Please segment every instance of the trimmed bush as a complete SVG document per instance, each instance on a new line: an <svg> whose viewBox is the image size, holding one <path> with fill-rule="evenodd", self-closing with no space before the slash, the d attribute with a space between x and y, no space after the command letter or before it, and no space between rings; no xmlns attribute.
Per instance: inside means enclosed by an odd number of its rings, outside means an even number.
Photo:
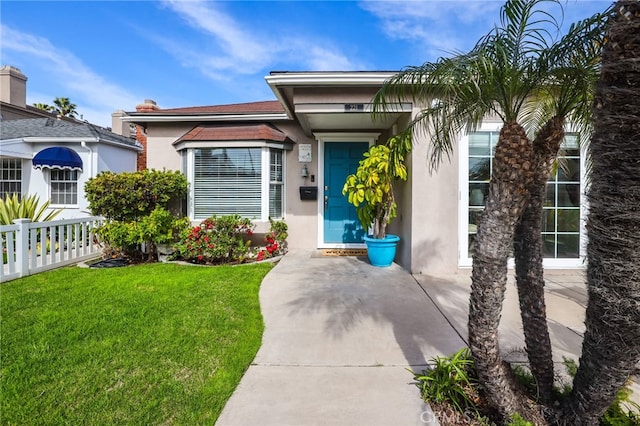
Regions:
<svg viewBox="0 0 640 426"><path fill-rule="evenodd" d="M117 256L123 256L135 259L142 259L144 255L142 248L143 243L146 249L147 260L155 260L157 253L157 245L171 243L178 240L185 229L191 227L188 218L176 218L173 214L158 205L149 215L143 217L136 221L108 221L96 231L105 245L105 253L106 257Z"/></svg>
<svg viewBox="0 0 640 426"><path fill-rule="evenodd" d="M170 208L180 201L188 192L188 183L186 177L178 171L172 171L146 170L142 171L121 173L103 172L88 181L85 185L85 192L90 205L90 211L95 215L100 215L110 220L129 222L150 215L157 206L162 207L167 210L178 210Z"/></svg>

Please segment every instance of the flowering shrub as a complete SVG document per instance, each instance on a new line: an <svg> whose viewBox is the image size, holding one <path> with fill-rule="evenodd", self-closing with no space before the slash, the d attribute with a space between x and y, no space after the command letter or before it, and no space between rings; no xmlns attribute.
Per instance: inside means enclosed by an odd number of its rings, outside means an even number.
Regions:
<svg viewBox="0 0 640 426"><path fill-rule="evenodd" d="M176 246L176 256L190 262L205 264L218 264L223 263L244 262L249 254L250 241L247 237L252 235L254 226L249 219L242 218L238 215L228 215L230 216L211 217L183 233L181 240Z"/></svg>
<svg viewBox="0 0 640 426"><path fill-rule="evenodd" d="M275 221L270 218L270 230L265 236L266 247L258 252L256 258L257 262L274 256L284 254L286 251L286 239L288 235L287 231L288 227L284 221Z"/></svg>

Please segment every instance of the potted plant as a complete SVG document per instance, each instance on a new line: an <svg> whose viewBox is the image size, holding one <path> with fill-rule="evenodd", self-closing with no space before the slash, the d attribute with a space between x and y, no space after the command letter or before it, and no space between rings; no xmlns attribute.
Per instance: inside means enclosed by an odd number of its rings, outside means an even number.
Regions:
<svg viewBox="0 0 640 426"><path fill-rule="evenodd" d="M371 229L372 233L364 238L370 262L376 266L390 266L395 257L396 247L400 237L394 235L386 234L386 227L396 215L397 206L393 190L393 185L398 179L407 180L407 168L404 161L411 148L411 135L406 133L391 137L385 144L372 146L364 155L355 174L348 175L342 193L348 196L349 203L355 206L359 220L364 229Z"/></svg>

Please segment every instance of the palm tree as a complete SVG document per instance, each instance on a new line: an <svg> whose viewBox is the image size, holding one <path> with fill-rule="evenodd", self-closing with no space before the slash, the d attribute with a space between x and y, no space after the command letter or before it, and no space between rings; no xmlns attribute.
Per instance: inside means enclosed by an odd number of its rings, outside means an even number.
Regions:
<svg viewBox="0 0 640 426"><path fill-rule="evenodd" d="M69 98L63 97L58 97L53 101L55 106L54 108L57 113L63 116L75 118L77 115L76 104L70 102Z"/></svg>
<svg viewBox="0 0 640 426"><path fill-rule="evenodd" d="M584 68L582 63L558 62L560 47L556 45L551 31L560 28L558 23L549 13L537 7L542 1L508 0L501 10L501 26L478 42L470 52L403 70L385 84L374 98L375 113L384 113L391 101L403 101L408 98L425 106L410 124L408 131L422 131L430 134L433 142L430 153L431 167L435 169L444 156L450 156L461 130L472 131L490 114L498 115L503 122L494 157L494 167L484 214L478 230L473 258L472 284L469 311L469 343L480 379L489 400L505 418L518 411L537 424L545 421L537 410L529 408L525 398L519 391L511 370L501 359L497 332L507 279L507 260L513 244L515 227L529 200L528 191L540 176L549 176L541 170L549 164L542 153L554 158L564 135L562 128L563 120L576 104L560 100L564 94L562 83L565 73L574 74L573 67ZM544 304L542 299L533 301L542 305L542 310L533 314L544 319L544 327L534 329L537 337L528 341L528 353L543 352L543 372L534 369L535 376L554 377ZM552 110L557 119L541 120L547 125L538 133L535 144L528 137L522 122L534 123L534 117L547 118ZM559 43L563 46L583 46L587 24L581 24Z"/></svg>
<svg viewBox="0 0 640 426"><path fill-rule="evenodd" d="M587 270L588 299L586 326L582 354L572 393L565 409L565 424L597 425L600 417L613 400L617 391L630 377L640 359L640 239L638 235L640 220L640 75L637 65L640 59L640 3L636 0L623 0L616 3L603 52L601 77L597 87L594 114L594 132L589 147L589 156L591 163L591 182L588 195L590 209L587 227L589 241L587 250L589 262Z"/></svg>
<svg viewBox="0 0 640 426"><path fill-rule="evenodd" d="M54 107L50 105L43 103L34 103L33 105L35 108L43 110L48 112L52 112L54 111Z"/></svg>
<svg viewBox="0 0 640 426"><path fill-rule="evenodd" d="M552 402L554 375L550 340L547 323L544 288L542 225L542 209L545 197L547 180L556 161L558 151L565 135L564 129L567 119L578 129L582 141L587 140L590 133L591 111L595 87L598 78L601 50L604 34L604 25L611 9L573 25L565 36L540 57L549 71L547 83L541 86L532 97L531 109L526 119L530 126L540 129L533 142L535 177L528 187L529 199L515 229L514 244L514 254L516 269L516 276L526 349L541 401L548 404Z"/></svg>

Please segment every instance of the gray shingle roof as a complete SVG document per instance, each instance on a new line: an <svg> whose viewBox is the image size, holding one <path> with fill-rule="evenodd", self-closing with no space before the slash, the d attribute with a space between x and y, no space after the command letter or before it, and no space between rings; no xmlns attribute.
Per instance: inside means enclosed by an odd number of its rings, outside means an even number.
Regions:
<svg viewBox="0 0 640 426"><path fill-rule="evenodd" d="M35 118L31 119L5 120L0 121L0 140L16 139L32 137L51 138L87 138L91 140L96 140L117 143L134 147L138 145L135 140L121 135L116 134L104 128L89 123L75 122L50 118Z"/></svg>

